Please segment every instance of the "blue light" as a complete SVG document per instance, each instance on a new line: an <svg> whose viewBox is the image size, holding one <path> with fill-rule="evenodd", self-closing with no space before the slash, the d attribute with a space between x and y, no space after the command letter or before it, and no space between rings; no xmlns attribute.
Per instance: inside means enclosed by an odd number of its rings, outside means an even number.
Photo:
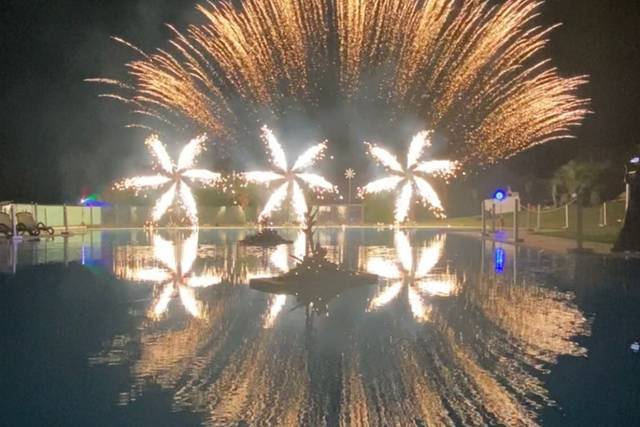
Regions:
<svg viewBox="0 0 640 427"><path fill-rule="evenodd" d="M103 201L98 200L82 199L81 204L85 207L110 207L111 205L110 203Z"/></svg>
<svg viewBox="0 0 640 427"><path fill-rule="evenodd" d="M497 189L493 195L493 198L497 201L501 202L505 200L508 196L506 191L501 189Z"/></svg>
<svg viewBox="0 0 640 427"><path fill-rule="evenodd" d="M635 164L640 164L640 157L635 157L630 160L630 163Z"/></svg>
<svg viewBox="0 0 640 427"><path fill-rule="evenodd" d="M504 270L505 265L506 261L506 253L503 248L496 248L494 256L495 264L495 271L498 273L502 273Z"/></svg>

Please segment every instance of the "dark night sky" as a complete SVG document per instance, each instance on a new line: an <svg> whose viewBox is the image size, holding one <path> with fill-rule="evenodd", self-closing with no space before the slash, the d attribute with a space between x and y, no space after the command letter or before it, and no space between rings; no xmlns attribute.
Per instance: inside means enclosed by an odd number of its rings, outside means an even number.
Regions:
<svg viewBox="0 0 640 427"><path fill-rule="evenodd" d="M109 35L119 35L145 49L161 45L170 36L163 23L174 23L180 28L195 18L194 0L7 0L2 5L2 35L0 50L2 57L2 80L1 105L0 200L57 202L78 200L83 187L100 192L116 178L129 171L143 156L142 134L122 128L130 120L124 106L98 99L99 89L82 81L86 78L99 76L122 77L123 65L130 57L126 49L109 39ZM593 99L593 114L577 132L578 141L551 144L521 155L489 173L484 180L489 185L517 174L549 175L553 169L577 154L582 158L607 159L618 165L640 141L640 58L638 30L640 23L640 0L546 0L541 20L546 23L562 22L563 26L553 33L550 54L564 75L589 74L592 80L582 94ZM615 192L620 184L617 175L611 175L611 186Z"/></svg>

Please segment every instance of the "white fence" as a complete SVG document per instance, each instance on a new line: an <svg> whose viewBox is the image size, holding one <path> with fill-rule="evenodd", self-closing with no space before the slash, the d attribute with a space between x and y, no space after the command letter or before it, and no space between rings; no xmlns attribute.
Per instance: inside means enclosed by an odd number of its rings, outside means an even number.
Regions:
<svg viewBox="0 0 640 427"><path fill-rule="evenodd" d="M152 207L121 206L103 207L89 207L66 205L15 204L15 213L28 212L32 214L36 222L41 222L58 230L62 230L65 226L65 209L68 228L86 227L90 228L111 227L117 228L136 227L142 227L151 216ZM199 211L199 225L204 226L240 226L255 223L259 213L257 207L251 206L245 208L238 206L200 206ZM362 205L332 205L320 206L319 223L328 225L361 224L364 220L364 211ZM275 214L273 218L274 222L280 224L294 222L296 218L292 210L284 210ZM11 204L0 205L0 210L11 215ZM170 217L166 222L171 223Z"/></svg>
<svg viewBox="0 0 640 427"><path fill-rule="evenodd" d="M28 212L32 214L36 222L42 222L47 225L56 228L61 228L65 226L65 206L61 205L15 204L15 213ZM100 226L103 224L102 219L102 208L94 207L70 206L66 206L67 224L69 227L94 226ZM11 205L3 205L0 209L10 215Z"/></svg>

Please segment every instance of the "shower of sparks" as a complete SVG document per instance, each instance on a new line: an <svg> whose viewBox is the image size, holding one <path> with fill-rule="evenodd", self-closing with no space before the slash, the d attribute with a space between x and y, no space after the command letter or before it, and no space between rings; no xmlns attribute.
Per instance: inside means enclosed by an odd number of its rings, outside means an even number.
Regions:
<svg viewBox="0 0 640 427"><path fill-rule="evenodd" d="M184 32L170 26L173 36L169 48L147 53L116 37L138 57L127 66L131 82L121 82L110 79L91 79L117 91L113 98L123 101L143 119L157 119L163 124L192 125L218 136L226 135L241 122L242 112L247 106L254 111L270 110L277 115L284 99L309 109L328 91L342 97L345 102L356 97L385 101L391 118L407 113L420 117L434 129L450 134L452 152L464 163L478 164L495 162L547 141L572 137L572 128L581 124L588 111L589 100L578 97L578 90L588 81L585 76L565 77L552 65L545 53L553 27L537 24L544 0L506 0L497 4L491 1L435 0L248 0L241 2L222 0L196 5L203 22L189 26ZM333 73L338 77L336 86L326 76ZM380 84L370 85L372 75ZM237 99L247 104L239 107ZM274 155L274 163L282 158Z"/></svg>
<svg viewBox="0 0 640 427"><path fill-rule="evenodd" d="M406 167L402 166L396 157L387 150L375 145L368 144L370 155L379 163L387 169L391 176L374 181L362 188L362 194L370 193L374 194L394 190L398 191L395 206L395 222L400 223L407 219L413 197L417 194L424 204L438 217L445 217L443 206L438 195L429 182L425 179L425 175L437 176L446 178L452 175L457 167L455 162L443 160L419 161L425 149L431 146L430 138L431 132L424 131L419 133L413 138L408 151Z"/></svg>
<svg viewBox="0 0 640 427"><path fill-rule="evenodd" d="M313 146L303 153L296 161L293 167L289 167L284 150L271 130L264 126L262 130L264 143L270 155L270 161L273 171L262 171L248 172L244 174L245 180L258 184L271 184L276 186L276 190L273 192L259 216L260 221L266 220L290 198L292 207L300 223L304 222L308 207L303 188L307 188L315 192L333 192L337 191L334 185L318 174L302 172L306 169L311 167L324 156L327 146L325 142Z"/></svg>
<svg viewBox="0 0 640 427"><path fill-rule="evenodd" d="M116 184L116 188L123 190L132 189L139 191L149 189L155 189L168 186L167 190L159 197L153 209L152 215L153 221L159 221L173 204L177 202L182 206L193 226L198 226L198 212L196 200L187 182L213 185L220 179L222 175L207 170L194 168L196 159L205 148L206 134L190 141L181 151L177 165L173 161L169 155L164 144L160 141L156 135L152 135L145 142L155 159L160 171L157 175L128 178Z"/></svg>
<svg viewBox="0 0 640 427"><path fill-rule="evenodd" d="M371 301L369 305L369 311L374 311L388 304L396 299L406 287L407 293L407 299L412 313L417 321L428 321L431 309L427 299L431 297L449 297L457 292L457 283L455 278L447 274L432 273L443 255L445 241L443 237L438 237L430 241L424 248L412 248L410 241L406 234L400 230L395 232L395 248L396 260L391 262L387 256L374 256L368 259L366 266L366 270L385 279L388 283Z"/></svg>
<svg viewBox="0 0 640 427"><path fill-rule="evenodd" d="M198 233L192 233L188 238L174 242L166 240L159 235L153 237L154 258L162 265L160 267L144 268L137 269L129 274L130 276L142 282L149 282L159 285L149 312L150 317L157 320L166 314L172 301L177 297L187 312L195 318L205 318L205 306L196 299L195 289L205 288L219 284L222 279L215 275L207 273L198 275L193 272L193 267L197 258L198 246Z"/></svg>

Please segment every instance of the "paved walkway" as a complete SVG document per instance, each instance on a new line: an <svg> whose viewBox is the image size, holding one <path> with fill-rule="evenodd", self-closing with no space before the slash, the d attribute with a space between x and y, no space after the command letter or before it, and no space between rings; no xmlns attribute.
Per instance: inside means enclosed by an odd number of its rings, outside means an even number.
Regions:
<svg viewBox="0 0 640 427"><path fill-rule="evenodd" d="M521 231L520 237L524 241L520 245L541 249L554 252L566 253L575 248L576 244L575 240L535 234L525 231ZM611 250L613 245L604 243L585 242L583 246L597 254L608 255L612 255ZM502 231L493 236L486 236L487 239L513 244L511 232ZM458 231L455 233L480 238L482 237L479 231Z"/></svg>

